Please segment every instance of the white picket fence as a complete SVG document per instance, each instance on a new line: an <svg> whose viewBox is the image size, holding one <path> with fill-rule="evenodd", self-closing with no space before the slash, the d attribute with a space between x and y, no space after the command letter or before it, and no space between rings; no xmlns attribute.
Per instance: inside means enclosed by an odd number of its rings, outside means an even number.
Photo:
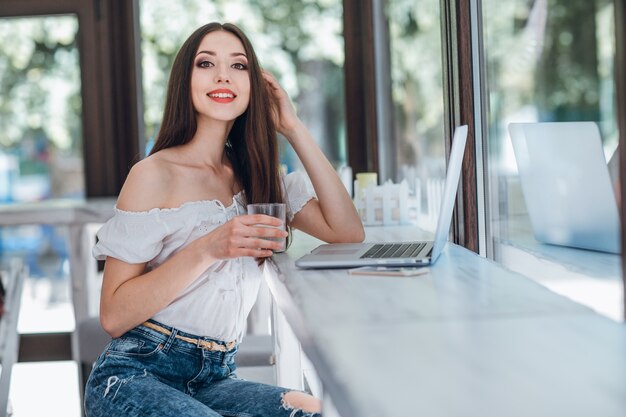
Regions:
<svg viewBox="0 0 626 417"><path fill-rule="evenodd" d="M415 224L425 230L434 232L439 215L445 180L441 178L430 178L423 184L419 178L415 178L415 189L410 190L407 182L403 181L399 184L395 184L389 181L381 186L370 185L365 189L360 197L355 197L355 205L365 226Z"/></svg>

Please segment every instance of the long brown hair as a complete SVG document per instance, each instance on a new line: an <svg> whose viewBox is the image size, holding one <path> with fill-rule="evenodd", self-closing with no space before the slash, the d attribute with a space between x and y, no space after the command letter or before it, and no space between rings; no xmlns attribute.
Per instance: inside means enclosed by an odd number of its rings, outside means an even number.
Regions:
<svg viewBox="0 0 626 417"><path fill-rule="evenodd" d="M191 76L195 55L203 38L210 32L221 30L234 34L242 43L248 60L248 71L250 79L250 101L247 110L235 120L227 140L225 151L232 165L236 178L244 191L247 204L255 203L284 202L279 170L278 149L276 130L272 117L272 109L275 104L271 98L254 50L248 38L238 27L230 23L222 24L213 22L200 27L185 41L176 56L171 71L162 123L150 155L167 148L188 143L197 131L196 115L191 96Z"/></svg>

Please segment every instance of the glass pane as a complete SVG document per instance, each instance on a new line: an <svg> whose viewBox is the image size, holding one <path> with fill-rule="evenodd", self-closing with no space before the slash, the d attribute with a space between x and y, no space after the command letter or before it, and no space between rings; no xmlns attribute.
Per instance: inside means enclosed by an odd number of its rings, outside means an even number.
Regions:
<svg viewBox="0 0 626 417"><path fill-rule="evenodd" d="M409 1L391 0L386 3L386 13L389 26L391 49L392 98L394 105L395 156L398 169L396 181L406 179L409 185L409 189L414 191L416 200L416 220L425 229L434 231L439 211L440 200L445 174L445 163L443 83L441 48L440 0L429 0Z"/></svg>
<svg viewBox="0 0 626 417"><path fill-rule="evenodd" d="M614 153L618 139L616 119L613 59L615 51L613 2L609 0L547 0L519 1L483 0L484 52L486 63L488 110L488 153L489 205L495 254L498 260L498 246L501 242L525 239L531 236L530 224L517 172L517 167L508 131L508 124L513 122L594 121L599 126L607 159Z"/></svg>
<svg viewBox="0 0 626 417"><path fill-rule="evenodd" d="M601 133L605 160L609 160L617 147L616 100L613 69L615 49L614 2L610 0L483 0L484 50L487 91L486 161L488 185L486 206L489 214L488 247L489 255L513 270L520 272L556 292L592 308L598 312L616 320L623 320L621 257L614 255L544 244L545 237L535 238L519 175L508 127L511 122L544 122L591 121L597 124ZM560 151L541 154L555 167L564 166L560 161ZM585 166L569 166L567 175L584 177ZM569 186L553 176L536 180L551 180L553 186L565 190ZM572 235L569 231L560 227L549 231L550 237ZM549 203L559 203L556 191ZM538 232L548 235L545 225ZM541 150L533 147L533 153L538 156ZM569 210L577 214L577 208L574 204ZM559 208L563 218L568 217L564 210ZM603 185L608 189L612 184Z"/></svg>
<svg viewBox="0 0 626 417"><path fill-rule="evenodd" d="M199 0L192 0L181 3L164 0L149 0L140 2L142 69L144 96L144 118L147 148L149 149L157 133L162 114L169 71L177 50L193 30L211 21L232 22L238 25L251 40L262 66L274 74L293 100L300 116L333 164L338 166L346 163L343 64L344 58L342 14L342 2L338 0L328 0L315 2L287 0L218 0L210 2ZM291 170L300 167L294 152L282 141L281 161Z"/></svg>
<svg viewBox="0 0 626 417"><path fill-rule="evenodd" d="M8 204L58 198L83 198L85 193L82 152L81 91L79 58L76 39L79 23L75 16L0 18L0 202ZM69 296L67 232L64 228L46 226L0 227L0 262L4 264L14 255L24 258L30 270L30 278L25 284L19 327L20 332L73 330L74 325L73 312Z"/></svg>

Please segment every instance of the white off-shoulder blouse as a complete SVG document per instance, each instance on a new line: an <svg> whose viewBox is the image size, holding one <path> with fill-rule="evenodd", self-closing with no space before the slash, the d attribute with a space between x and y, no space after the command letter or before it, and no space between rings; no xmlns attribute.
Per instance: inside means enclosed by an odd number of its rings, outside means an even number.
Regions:
<svg viewBox="0 0 626 417"><path fill-rule="evenodd" d="M188 202L176 208L161 209L157 208L141 212L130 212L115 208L114 215L97 233L98 240L92 251L94 257L99 260L112 257L131 264L146 263L148 269L156 268L190 243L238 215L245 214L246 210L243 196L241 192L234 196L231 204L227 207L217 200L209 200ZM253 257L243 257L215 262L196 279L169 305L152 317L153 319L186 332L225 341L242 340L246 318L256 300L263 273L263 268L269 267L267 262L260 268ZM311 200L316 197L310 182L304 173L297 171L282 177L288 206L288 216L289 220Z"/></svg>

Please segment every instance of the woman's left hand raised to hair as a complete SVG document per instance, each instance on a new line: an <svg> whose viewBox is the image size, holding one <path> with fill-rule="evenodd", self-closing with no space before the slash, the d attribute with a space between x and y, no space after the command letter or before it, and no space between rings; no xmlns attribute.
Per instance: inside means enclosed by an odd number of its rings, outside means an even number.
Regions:
<svg viewBox="0 0 626 417"><path fill-rule="evenodd" d="M305 169L314 187L317 198L309 201L294 217L291 226L327 242L358 242L364 239L364 231L362 223L349 194L338 177L333 167L327 159L308 130L298 117L290 98L274 77L268 71L263 71L263 76L267 83L273 106L273 117L277 131L287 138Z"/></svg>
<svg viewBox="0 0 626 417"><path fill-rule="evenodd" d="M274 76L267 71L263 69L262 74L268 85L268 89L273 103L273 115L274 121L277 131L289 140L295 133L301 123L301 122L297 115L290 98L286 92L278 82Z"/></svg>

